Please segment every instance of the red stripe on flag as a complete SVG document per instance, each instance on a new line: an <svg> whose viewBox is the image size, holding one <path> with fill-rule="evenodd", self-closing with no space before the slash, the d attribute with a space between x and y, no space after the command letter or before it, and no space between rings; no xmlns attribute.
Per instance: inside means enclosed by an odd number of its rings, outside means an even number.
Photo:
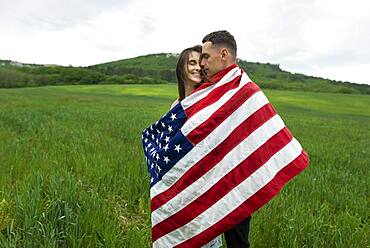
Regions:
<svg viewBox="0 0 370 248"><path fill-rule="evenodd" d="M228 153L243 140L263 124L275 115L276 113L271 104L269 103L255 112L245 120L222 142L208 154L195 164L174 184L170 188L154 197L151 202L151 210L154 211L171 199L191 184L202 176L220 161Z"/></svg>
<svg viewBox="0 0 370 248"><path fill-rule="evenodd" d="M202 99L185 110L185 113L188 119L201 110L212 104L218 100L222 96L227 92L238 87L240 83L241 75L235 78L229 82L221 86L216 88L213 90L206 96Z"/></svg>
<svg viewBox="0 0 370 248"><path fill-rule="evenodd" d="M215 84L223 78L227 73L239 65L235 64L233 64L227 68L215 74L212 78L211 82L207 81L201 84L194 92L202 90L210 86ZM240 68L238 69L241 69L241 73L245 72Z"/></svg>
<svg viewBox="0 0 370 248"><path fill-rule="evenodd" d="M221 220L201 233L186 241L174 247L183 248L199 247L207 243L216 237L221 233L223 233L242 221L253 213L265 204L278 193L287 182L306 168L308 164L308 156L304 150L294 161L293 161L276 174L273 180L272 180L250 198Z"/></svg>
<svg viewBox="0 0 370 248"><path fill-rule="evenodd" d="M187 137L192 144L196 144L203 140L206 137L218 126L226 119L236 110L247 100L254 94L261 89L254 83L250 82L244 86L233 96L215 112L204 122L189 133Z"/></svg>
<svg viewBox="0 0 370 248"><path fill-rule="evenodd" d="M290 142L293 137L286 127L273 136L264 144L221 179L206 192L184 208L162 222L154 226L152 230L153 240L155 240L176 229L184 225L202 213L237 186L256 171L260 167L264 165L272 156ZM167 225L167 221L172 225Z"/></svg>

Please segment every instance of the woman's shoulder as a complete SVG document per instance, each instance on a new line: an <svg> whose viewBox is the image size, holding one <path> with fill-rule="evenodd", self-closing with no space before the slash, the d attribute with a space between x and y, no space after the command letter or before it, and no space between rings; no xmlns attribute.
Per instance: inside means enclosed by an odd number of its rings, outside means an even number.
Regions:
<svg viewBox="0 0 370 248"><path fill-rule="evenodd" d="M179 103L179 101L177 98L171 105L170 109L171 109Z"/></svg>

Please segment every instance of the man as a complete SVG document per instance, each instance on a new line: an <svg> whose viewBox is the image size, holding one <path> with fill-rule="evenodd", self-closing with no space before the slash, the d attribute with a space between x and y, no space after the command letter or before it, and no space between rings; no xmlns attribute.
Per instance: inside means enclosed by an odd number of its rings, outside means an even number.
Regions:
<svg viewBox="0 0 370 248"><path fill-rule="evenodd" d="M206 77L206 82L213 83L217 82L219 79L217 76L218 73L236 64L237 52L237 46L234 37L227 31L216 31L205 36L202 41L202 52L200 61L200 65ZM225 232L225 236L227 247L236 248L242 248L249 247L249 243L248 238L250 221L251 217L248 217L237 225Z"/></svg>

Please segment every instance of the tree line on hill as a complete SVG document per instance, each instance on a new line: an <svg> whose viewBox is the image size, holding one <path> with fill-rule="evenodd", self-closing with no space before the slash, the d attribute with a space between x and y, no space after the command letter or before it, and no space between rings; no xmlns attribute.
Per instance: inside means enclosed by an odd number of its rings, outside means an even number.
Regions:
<svg viewBox="0 0 370 248"><path fill-rule="evenodd" d="M52 66L28 64L24 64L6 60L0 60L0 88L26 87L52 85L95 84L159 84L176 83L176 78L175 69L177 58L177 54L155 54L144 56L85 67L74 67ZM238 63L259 86L264 89L297 90L301 91L322 92L345 93L370 94L370 86L366 85L325 79L317 77L308 76L301 74L284 71L277 64L248 62L243 60L238 59Z"/></svg>
<svg viewBox="0 0 370 248"><path fill-rule="evenodd" d="M32 65L26 66L0 65L0 88L30 87L35 86L58 85L94 84L158 84L169 83L169 82L158 77L140 76L134 71L131 73L114 74L108 75L104 73L90 68L78 67L47 66Z"/></svg>

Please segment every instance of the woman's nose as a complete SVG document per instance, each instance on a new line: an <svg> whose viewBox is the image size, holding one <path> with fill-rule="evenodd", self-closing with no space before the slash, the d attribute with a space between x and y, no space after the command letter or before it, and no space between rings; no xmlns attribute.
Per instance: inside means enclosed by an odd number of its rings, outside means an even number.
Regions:
<svg viewBox="0 0 370 248"><path fill-rule="evenodd" d="M199 64L201 67L204 66L203 58L199 60Z"/></svg>

